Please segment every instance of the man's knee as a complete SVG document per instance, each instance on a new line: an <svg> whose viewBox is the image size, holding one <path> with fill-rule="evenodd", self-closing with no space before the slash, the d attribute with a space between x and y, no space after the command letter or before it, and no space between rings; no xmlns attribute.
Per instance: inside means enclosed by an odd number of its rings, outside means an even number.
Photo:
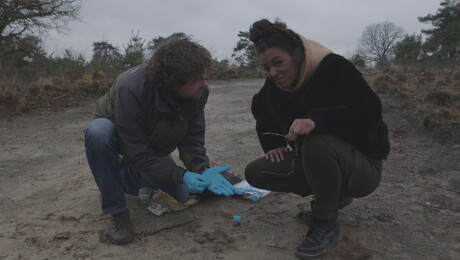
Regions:
<svg viewBox="0 0 460 260"><path fill-rule="evenodd" d="M96 143L100 144L104 143L111 142L115 134L115 126L113 122L107 119L103 118L99 118L91 121L86 127L84 131L85 137L85 142L87 145L92 143Z"/></svg>

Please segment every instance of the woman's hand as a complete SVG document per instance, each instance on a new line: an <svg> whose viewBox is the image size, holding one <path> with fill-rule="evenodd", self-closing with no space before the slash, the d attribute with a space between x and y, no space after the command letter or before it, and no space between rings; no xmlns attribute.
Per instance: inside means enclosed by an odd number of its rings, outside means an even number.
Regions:
<svg viewBox="0 0 460 260"><path fill-rule="evenodd" d="M299 136L304 135L309 133L315 129L315 122L312 120L308 118L303 118L301 119L295 119L291 126L287 137L290 141L294 140Z"/></svg>
<svg viewBox="0 0 460 260"><path fill-rule="evenodd" d="M269 151L265 154L266 159L269 160L274 163L277 162L284 160L284 153L289 151L290 150L286 147L279 147L281 148L276 148Z"/></svg>

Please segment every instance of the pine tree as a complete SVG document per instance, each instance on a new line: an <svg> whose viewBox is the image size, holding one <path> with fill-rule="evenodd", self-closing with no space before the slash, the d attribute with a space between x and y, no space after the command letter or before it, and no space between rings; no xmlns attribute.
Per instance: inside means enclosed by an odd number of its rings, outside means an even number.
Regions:
<svg viewBox="0 0 460 260"><path fill-rule="evenodd" d="M418 18L420 22L427 23L432 23L433 29L423 30L422 31L427 37L424 47L436 57L443 59L452 59L456 60L460 59L460 0L445 0L440 3L441 6L435 14L429 14L426 16Z"/></svg>

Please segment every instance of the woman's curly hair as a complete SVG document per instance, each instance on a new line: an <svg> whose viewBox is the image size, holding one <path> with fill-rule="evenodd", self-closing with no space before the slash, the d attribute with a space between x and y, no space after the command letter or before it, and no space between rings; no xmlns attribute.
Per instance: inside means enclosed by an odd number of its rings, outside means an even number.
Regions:
<svg viewBox="0 0 460 260"><path fill-rule="evenodd" d="M147 76L150 81L161 89L166 90L171 90L185 84L189 81L201 79L204 77L211 65L212 61L211 55L208 50L199 44L191 40L187 37L175 37L167 41L156 49L149 61L148 65Z"/></svg>
<svg viewBox="0 0 460 260"><path fill-rule="evenodd" d="M286 24L277 19L273 23L266 19L262 19L253 23L249 31L249 38L254 44L258 53L261 54L267 49L273 47L278 47L289 53L290 53L292 56L297 48L303 50L303 45L301 40L298 34L287 28Z"/></svg>

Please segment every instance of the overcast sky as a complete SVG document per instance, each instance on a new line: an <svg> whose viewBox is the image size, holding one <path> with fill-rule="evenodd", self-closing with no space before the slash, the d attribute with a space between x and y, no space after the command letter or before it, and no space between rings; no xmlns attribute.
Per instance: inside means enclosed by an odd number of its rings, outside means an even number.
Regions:
<svg viewBox="0 0 460 260"><path fill-rule="evenodd" d="M239 31L247 31L253 22L263 18L273 19L278 17L290 28L306 37L319 42L341 55L350 56L356 49L358 40L366 26L376 22L390 21L403 28L406 34L420 34L422 29L432 28L430 24L423 24L418 21L417 17L435 14L442 0L252 0L108 0L83 0L80 16L81 22L71 22L68 35L51 34L45 44L48 53L55 52L62 55L64 48L79 52L90 60L92 53L92 43L104 40L123 50L123 44L127 43L132 35L131 31L140 32L140 36L148 41L159 36L166 37L175 32L183 32L190 35L211 51L214 57L219 59L230 58L232 51L239 39L237 35Z"/></svg>

